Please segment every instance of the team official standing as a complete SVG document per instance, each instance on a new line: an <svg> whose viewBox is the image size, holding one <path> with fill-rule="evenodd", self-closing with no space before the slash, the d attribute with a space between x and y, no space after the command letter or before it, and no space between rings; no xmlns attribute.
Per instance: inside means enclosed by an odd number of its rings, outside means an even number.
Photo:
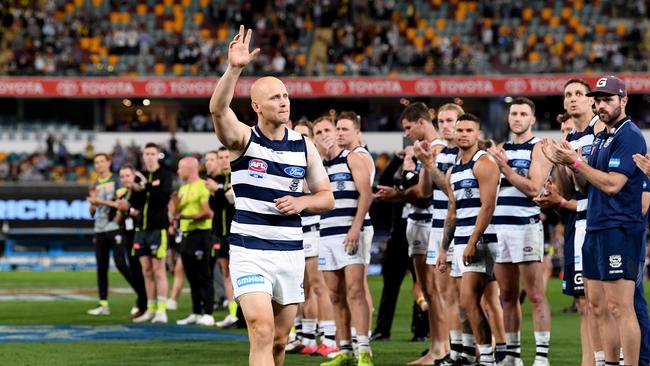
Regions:
<svg viewBox="0 0 650 366"><path fill-rule="evenodd" d="M598 114L607 129L594 139L592 154L587 162L566 143L549 145L554 161L575 170L578 183L588 190L587 234L583 248L583 274L587 279L587 299L594 307L599 306L602 311L596 311L607 364L618 364L620 346L623 351L625 365L635 365L639 363L640 331L633 303L634 290L638 272L638 265L645 227L645 221L641 208L643 184L643 172L637 168L632 158L634 154L646 155L646 143L641 132L625 113L625 107L628 99L624 82L613 75L598 79L595 89L586 96L593 96ZM618 333L611 331L618 328Z"/></svg>

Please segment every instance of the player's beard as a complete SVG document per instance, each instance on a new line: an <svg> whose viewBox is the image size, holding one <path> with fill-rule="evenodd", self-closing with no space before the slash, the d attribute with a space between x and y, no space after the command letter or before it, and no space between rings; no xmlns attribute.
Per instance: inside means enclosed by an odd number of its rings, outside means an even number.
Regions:
<svg viewBox="0 0 650 366"><path fill-rule="evenodd" d="M599 110L598 113L600 119L603 123L608 124L613 121L619 120L618 119L622 112L622 109L620 105L616 108L615 108L611 114L603 110Z"/></svg>

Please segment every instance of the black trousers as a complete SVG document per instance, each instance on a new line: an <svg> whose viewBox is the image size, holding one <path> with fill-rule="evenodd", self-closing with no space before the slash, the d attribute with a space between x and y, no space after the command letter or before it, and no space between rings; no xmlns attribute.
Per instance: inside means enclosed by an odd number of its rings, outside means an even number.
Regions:
<svg viewBox="0 0 650 366"><path fill-rule="evenodd" d="M123 231L124 244L120 245L116 245L116 249L114 251L114 259L116 263L122 261L126 258L125 263L128 264L131 280L127 279L137 296L137 300L136 302L138 309L142 312L147 311L147 297L144 279L141 264L138 257L133 254L133 240L135 232L134 230L127 231Z"/></svg>
<svg viewBox="0 0 650 366"><path fill-rule="evenodd" d="M383 286L377 318L377 322L376 327L373 333L381 333L385 335L390 335L400 289L407 270L414 274L412 261L408 256L408 246L405 233L406 229L406 220L395 220L391 235L388 240L382 268Z"/></svg>
<svg viewBox="0 0 650 366"><path fill-rule="evenodd" d="M191 288L192 310L194 314L212 314L214 303L214 289L212 279L212 266L214 262L211 257L212 241L212 236L209 230L196 230L184 233L184 236L181 246L181 257L187 278Z"/></svg>

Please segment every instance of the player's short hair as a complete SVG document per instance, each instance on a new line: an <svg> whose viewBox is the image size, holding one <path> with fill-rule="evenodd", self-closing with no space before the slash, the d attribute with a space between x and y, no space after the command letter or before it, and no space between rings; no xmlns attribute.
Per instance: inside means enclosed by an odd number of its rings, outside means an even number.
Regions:
<svg viewBox="0 0 650 366"><path fill-rule="evenodd" d="M478 147L482 150L486 150L495 146L496 146L496 143L491 139L479 139L477 143Z"/></svg>
<svg viewBox="0 0 650 366"><path fill-rule="evenodd" d="M312 128L316 125L322 122L328 122L332 124L334 126L336 125L335 121L332 116L328 115L324 115L319 117L312 123Z"/></svg>
<svg viewBox="0 0 650 366"><path fill-rule="evenodd" d="M535 113L535 105L533 101L528 98L524 97L518 97L514 98L510 105L528 105L531 109L532 114L534 115Z"/></svg>
<svg viewBox="0 0 650 366"><path fill-rule="evenodd" d="M458 117L459 116L465 114L463 108L459 105L455 103L447 103L438 108L438 114L443 111L451 110L456 112Z"/></svg>
<svg viewBox="0 0 650 366"><path fill-rule="evenodd" d="M154 148L158 150L160 153L160 148L158 144L151 142L147 142L149 143L146 143L144 148L146 149L149 148Z"/></svg>
<svg viewBox="0 0 650 366"><path fill-rule="evenodd" d="M457 118L457 122L464 121L471 121L476 123L479 127L479 130L481 125L480 119L475 115L470 113L466 113L461 115Z"/></svg>
<svg viewBox="0 0 650 366"><path fill-rule="evenodd" d="M357 130L361 130L360 116L355 113L356 112L350 111L341 111L336 118L337 122L342 119L347 119L352 121L354 126Z"/></svg>
<svg viewBox="0 0 650 366"><path fill-rule="evenodd" d="M574 78L569 80L564 84L563 89L563 90L566 89L567 86L574 83L579 84L585 87L586 92L588 93L592 91L591 87L589 84L589 83L582 79L576 78Z"/></svg>
<svg viewBox="0 0 650 366"><path fill-rule="evenodd" d="M429 108L424 103L420 102L415 102L417 103L412 103L407 106L402 113L400 117L400 122L406 119L410 122L415 122L419 120L419 119L423 119L427 121L427 122L431 122L431 116L429 112Z"/></svg>
<svg viewBox="0 0 650 366"><path fill-rule="evenodd" d="M132 173L135 173L136 170L134 166L129 163L125 163L120 167L120 171L123 170L131 170Z"/></svg>
<svg viewBox="0 0 650 366"><path fill-rule="evenodd" d="M108 161L110 161L111 160L109 155L106 153L96 153L95 155L94 153L93 160L94 160L98 157L103 157Z"/></svg>
<svg viewBox="0 0 650 366"><path fill-rule="evenodd" d="M565 112L565 113L558 114L556 118L556 121L561 124L567 121L567 120L571 118L570 114Z"/></svg>
<svg viewBox="0 0 650 366"><path fill-rule="evenodd" d="M293 128L300 126L303 126L308 128L311 134L313 134L313 123L308 120L303 118L293 124Z"/></svg>

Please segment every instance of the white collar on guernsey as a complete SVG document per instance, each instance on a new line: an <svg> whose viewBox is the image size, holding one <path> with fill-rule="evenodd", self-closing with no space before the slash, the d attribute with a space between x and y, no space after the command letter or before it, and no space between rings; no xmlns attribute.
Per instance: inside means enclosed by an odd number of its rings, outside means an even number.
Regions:
<svg viewBox="0 0 650 366"><path fill-rule="evenodd" d="M588 125L593 127L596 123L600 120L598 115L596 114L590 121Z"/></svg>
<svg viewBox="0 0 650 366"><path fill-rule="evenodd" d="M623 122L617 127L612 127L609 131L609 133L613 135L617 133L621 128L629 122L630 122L630 118L626 116L623 120Z"/></svg>

